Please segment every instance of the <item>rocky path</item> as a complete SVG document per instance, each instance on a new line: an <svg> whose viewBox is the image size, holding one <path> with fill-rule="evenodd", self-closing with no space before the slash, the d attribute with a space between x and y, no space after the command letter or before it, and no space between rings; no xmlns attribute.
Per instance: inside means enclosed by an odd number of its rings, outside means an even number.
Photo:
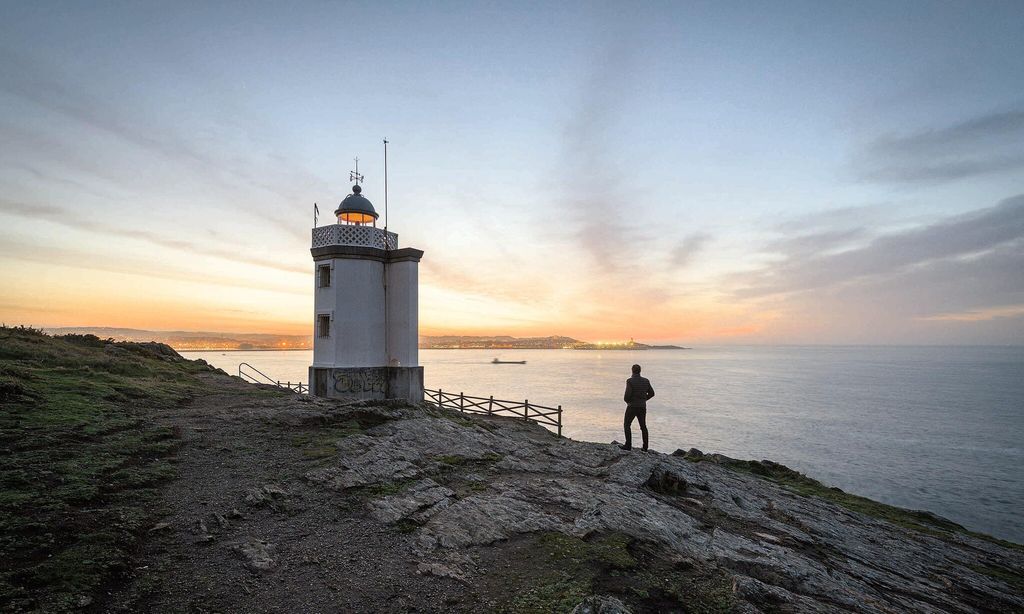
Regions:
<svg viewBox="0 0 1024 614"><path fill-rule="evenodd" d="M184 409L163 417L181 433L183 444L177 455L179 477L164 494L168 515L151 530L128 588L114 597L113 611L212 612L312 612L369 611L375 603L395 611L412 610L422 601L440 606L463 591L458 582L416 574L416 564L409 556L415 537L369 518L364 507L369 494L328 492L308 482L303 475L326 462L333 440L364 429L351 412L329 411L301 397L213 376L215 386Z"/></svg>
<svg viewBox="0 0 1024 614"><path fill-rule="evenodd" d="M166 517L151 530L125 589L114 592L103 610L176 612L567 611L591 594L612 595L632 611L737 612L780 611L929 612L1024 611L1021 582L1024 550L963 533L940 529L914 530L864 515L695 455L689 457L618 450L615 446L558 439L540 427L508 419L467 418L459 414L400 404L346 404L281 393L210 373L210 392L161 417L182 436L177 458L180 477L165 490Z"/></svg>

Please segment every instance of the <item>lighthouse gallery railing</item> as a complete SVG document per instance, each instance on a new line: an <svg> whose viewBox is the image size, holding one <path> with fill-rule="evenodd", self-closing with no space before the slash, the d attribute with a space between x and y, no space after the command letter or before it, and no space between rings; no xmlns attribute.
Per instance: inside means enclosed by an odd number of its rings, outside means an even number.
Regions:
<svg viewBox="0 0 1024 614"><path fill-rule="evenodd" d="M344 245L370 247L382 249L398 249L398 234L374 227L340 224L330 224L312 229L312 247L316 248L331 245Z"/></svg>
<svg viewBox="0 0 1024 614"><path fill-rule="evenodd" d="M547 426L555 427L558 436L562 437L562 406L551 407L534 404L526 400L522 402L500 400L493 397L477 397L466 395L461 392L457 394L444 392L440 390L424 389L425 400L443 408L453 409L466 413L489 415L510 414L528 421Z"/></svg>

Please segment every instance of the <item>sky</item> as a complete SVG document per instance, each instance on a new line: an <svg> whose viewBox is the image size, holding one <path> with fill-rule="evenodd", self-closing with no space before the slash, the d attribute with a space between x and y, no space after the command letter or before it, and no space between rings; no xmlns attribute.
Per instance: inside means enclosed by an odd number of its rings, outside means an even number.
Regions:
<svg viewBox="0 0 1024 614"><path fill-rule="evenodd" d="M350 189L349 172L357 155L365 194L383 214L383 137L388 141L389 225L402 244L426 251L420 266L421 334L567 335L583 339L685 343L1024 344L1024 2L668 2L664 3L18 2L0 1L0 321L10 324L312 334L313 266L309 251L314 202L320 205L322 225Z"/></svg>

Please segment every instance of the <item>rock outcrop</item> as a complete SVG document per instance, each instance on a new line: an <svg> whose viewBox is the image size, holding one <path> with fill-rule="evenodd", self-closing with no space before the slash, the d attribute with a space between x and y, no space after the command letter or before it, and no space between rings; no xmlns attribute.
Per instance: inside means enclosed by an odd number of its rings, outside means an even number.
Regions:
<svg viewBox="0 0 1024 614"><path fill-rule="evenodd" d="M780 612L1007 612L1024 608L1021 586L1024 553L1019 546L972 534L939 517L891 508L826 488L776 463L739 461L694 450L672 454L621 451L616 445L567 440L522 420L468 416L424 405L343 403L261 390L255 397L208 396L172 420L188 434L179 453L182 476L167 495L171 528L152 532L141 567L150 562L163 590L157 598L131 589L117 600L125 610L144 602L160 609L195 608L195 596L182 588L198 581L205 587L203 607L241 611L301 608L307 611L366 610L569 612ZM195 525L197 518L205 519L199 532L175 530ZM203 502L200 515L189 497ZM227 594L220 586L242 587Z"/></svg>
<svg viewBox="0 0 1024 614"><path fill-rule="evenodd" d="M307 482L322 488L342 489L378 483L407 484L394 494L367 502L371 514L381 522L416 524L416 553L420 558L445 561L451 556L537 532L556 532L582 539L614 533L654 545L666 555L720 571L730 577L735 598L755 608L787 607L809 611L851 610L861 612L1006 610L1024 606L1020 593L987 569L1018 573L1024 564L1022 551L962 532L948 532L936 527L908 528L856 512L819 497L802 495L766 479L730 468L727 457L707 457L695 449L681 455L621 451L615 446L558 439L540 427L503 419L469 419L409 408L403 419L388 421L359 435L337 439L334 463L306 474ZM472 580L471 568L459 574Z"/></svg>

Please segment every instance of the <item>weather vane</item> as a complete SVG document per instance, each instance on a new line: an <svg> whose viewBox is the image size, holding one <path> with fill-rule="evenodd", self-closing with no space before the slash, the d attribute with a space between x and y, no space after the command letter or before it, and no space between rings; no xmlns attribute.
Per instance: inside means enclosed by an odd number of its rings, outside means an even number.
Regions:
<svg viewBox="0 0 1024 614"><path fill-rule="evenodd" d="M363 176L358 171L358 162L359 158L355 156L355 170L350 172L350 181L354 181L357 186L363 180Z"/></svg>

